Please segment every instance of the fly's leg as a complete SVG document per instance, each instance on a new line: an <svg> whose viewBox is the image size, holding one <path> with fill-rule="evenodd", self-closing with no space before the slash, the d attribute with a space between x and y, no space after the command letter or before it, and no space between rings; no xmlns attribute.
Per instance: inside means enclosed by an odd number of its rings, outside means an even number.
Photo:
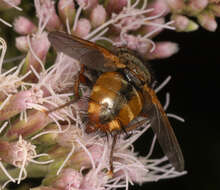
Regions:
<svg viewBox="0 0 220 190"><path fill-rule="evenodd" d="M79 92L79 86L81 82L84 83L86 83L87 84L89 79L84 76L83 74L85 69L84 70L84 65L81 65L81 67L80 71L77 75L76 79L74 83L73 92L74 90L74 95L73 99L64 104L59 106L52 109L47 112L48 114L52 112L56 111L72 104L79 100L80 97Z"/></svg>
<svg viewBox="0 0 220 190"><path fill-rule="evenodd" d="M112 145L111 148L110 157L109 161L110 169L108 172L108 174L110 177L111 178L112 178L114 173L113 170L114 172L113 161L113 156L114 150L116 143L118 134L114 134L113 139Z"/></svg>

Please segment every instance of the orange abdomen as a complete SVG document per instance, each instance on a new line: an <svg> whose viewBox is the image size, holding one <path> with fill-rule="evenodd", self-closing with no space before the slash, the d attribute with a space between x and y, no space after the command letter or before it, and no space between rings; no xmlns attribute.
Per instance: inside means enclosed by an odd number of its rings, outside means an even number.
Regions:
<svg viewBox="0 0 220 190"><path fill-rule="evenodd" d="M96 130L98 129L109 132L116 130L121 130L123 126L124 128L141 112L143 105L143 98L141 93L125 79L123 75L118 72L107 72L100 75L95 84L92 90L90 97L88 112L89 118L89 122Z"/></svg>

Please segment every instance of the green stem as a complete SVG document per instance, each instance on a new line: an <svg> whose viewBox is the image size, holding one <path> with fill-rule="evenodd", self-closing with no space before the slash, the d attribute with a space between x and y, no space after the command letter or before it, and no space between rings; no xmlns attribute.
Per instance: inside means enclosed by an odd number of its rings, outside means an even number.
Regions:
<svg viewBox="0 0 220 190"><path fill-rule="evenodd" d="M49 166L51 165L42 165L30 163L26 169L27 171L28 177L32 178L36 178L45 177L47 174L49 170ZM19 174L20 169L18 168L15 168L11 169L7 169L8 173L14 178L17 178ZM4 174L2 170L0 170L0 183L4 182L8 180L8 177Z"/></svg>

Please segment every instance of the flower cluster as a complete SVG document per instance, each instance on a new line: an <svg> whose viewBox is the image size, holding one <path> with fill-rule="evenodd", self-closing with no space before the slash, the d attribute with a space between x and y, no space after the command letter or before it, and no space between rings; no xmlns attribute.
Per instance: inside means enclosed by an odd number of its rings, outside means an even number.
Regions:
<svg viewBox="0 0 220 190"><path fill-rule="evenodd" d="M199 24L205 29L209 31L215 31L217 27L217 23L215 19L215 17L219 17L220 16L219 11L220 5L220 1L216 0L191 0L184 2L186 1L177 0L173 1L171 0L167 0L168 6L169 7L172 14L171 18L175 21L176 30L179 31L186 31L186 32L195 30L198 28L198 24L194 23L196 22L192 20L189 17L196 18Z"/></svg>
<svg viewBox="0 0 220 190"><path fill-rule="evenodd" d="M220 13L220 0L190 0L186 2L181 0L154 0L149 3L145 0L107 0L103 1L93 0L61 0L57 1L49 0L34 0L34 6L36 13L36 19L30 19L26 16L17 16L12 25L0 18L0 22L12 27L19 35L15 40L17 49L25 55L20 63L6 71L4 60L7 47L5 40L0 37L0 162L0 174L1 188L4 189L8 183L13 182L18 184L24 179L30 177L43 177L42 185L32 189L37 190L109 190L119 188L128 188L128 184L141 183L180 176L187 172L177 172L168 161L166 156L158 159L151 159L156 139L154 136L151 147L145 156L140 156L135 152L133 144L140 136L150 128L150 123L145 123L140 127L126 134L119 135L114 150L113 158L114 172L113 177L108 173L110 169L109 162L113 140L110 134L107 139L98 132L93 134L86 134L82 116L87 115L88 98L91 89L80 83L80 100L68 106L61 107L71 101L74 96L73 89L81 66L77 60L61 53L54 54L47 37L49 31L63 31L102 45L109 48L115 46L119 47L124 46L137 52L146 60L166 58L172 55L178 51L178 44L171 42L154 42L153 38L165 29L175 30L181 32L189 32L198 29L198 24L190 18L196 16L200 25L210 31L214 31L217 26L215 19ZM13 8L23 11L18 5L22 2L18 0L0 0L0 11L6 11ZM169 103L169 96L167 96L167 102L164 107L165 110ZM183 120L170 113L168 116ZM160 86L154 91L159 91ZM167 18L171 19L166 22Z"/></svg>

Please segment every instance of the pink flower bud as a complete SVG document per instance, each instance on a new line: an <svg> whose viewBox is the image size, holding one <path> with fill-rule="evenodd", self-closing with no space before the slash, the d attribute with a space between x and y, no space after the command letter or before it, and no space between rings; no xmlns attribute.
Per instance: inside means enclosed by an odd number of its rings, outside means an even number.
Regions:
<svg viewBox="0 0 220 190"><path fill-rule="evenodd" d="M56 13L54 2L55 1L47 0L45 1L41 1L41 3L36 5L35 7L36 7L37 14L40 20L47 21L47 23L46 27L48 31L59 30L63 27L61 23L60 19Z"/></svg>
<svg viewBox="0 0 220 190"><path fill-rule="evenodd" d="M75 13L75 5L74 1L70 0L59 0L58 7L59 14L64 24L66 25L67 19L68 19L70 25L72 25L74 21Z"/></svg>
<svg viewBox="0 0 220 190"><path fill-rule="evenodd" d="M15 18L14 24L14 28L16 32L22 35L25 35L30 34L36 31L37 29L35 25L28 19L26 17L20 16L16 19Z"/></svg>
<svg viewBox="0 0 220 190"><path fill-rule="evenodd" d="M16 115L21 112L26 110L27 108L27 101L30 99L31 95L31 91L22 91L16 94L11 96L8 101L3 107L0 111L0 121L6 120Z"/></svg>
<svg viewBox="0 0 220 190"><path fill-rule="evenodd" d="M84 18L81 18L77 23L76 30L72 32L77 36L83 38L87 36L89 33L91 29L91 24L89 20Z"/></svg>
<svg viewBox="0 0 220 190"><path fill-rule="evenodd" d="M168 42L157 42L156 45L156 47L154 51L152 52L148 52L146 56L149 59L160 59L167 58L178 52L179 49L177 44L176 43Z"/></svg>
<svg viewBox="0 0 220 190"><path fill-rule="evenodd" d="M12 0L8 1L11 3L7 3L7 1L5 0L0 0L0 10L6 10L12 8L14 7L12 6L18 6L21 2L21 0Z"/></svg>
<svg viewBox="0 0 220 190"><path fill-rule="evenodd" d="M27 55L26 60L27 60L24 67L23 72L25 72L25 73L31 69L31 65L34 67L37 72L40 72L42 68L41 64L39 62L40 59L42 62L43 63L44 62L50 46L50 44L48 40L46 32L41 34L37 35L32 38L31 41L31 50L29 50ZM26 79L28 80L35 81L36 79L37 78L33 75L35 74L30 74ZM38 59L36 59L36 57L37 55ZM33 54L34 51L35 57Z"/></svg>
<svg viewBox="0 0 220 190"><path fill-rule="evenodd" d="M208 4L208 0L190 0L187 5L186 9L187 13L189 13L191 15L196 15L207 7Z"/></svg>
<svg viewBox="0 0 220 190"><path fill-rule="evenodd" d="M20 36L16 38L16 48L22 52L27 52L29 48L28 46L27 37L25 36Z"/></svg>
<svg viewBox="0 0 220 190"><path fill-rule="evenodd" d="M151 2L150 2L148 6L148 8L152 8L155 9L147 14L149 16L151 16L159 15L163 16L167 15L170 11L170 10L165 0L156 0ZM162 15L160 14L163 13Z"/></svg>
<svg viewBox="0 0 220 190"><path fill-rule="evenodd" d="M98 5L98 0L76 0L79 5L85 9L83 10L89 10L93 8Z"/></svg>
<svg viewBox="0 0 220 190"><path fill-rule="evenodd" d="M210 11L203 11L202 13L197 16L199 24L204 28L210 31L214 32L217 28L217 22L215 21L215 17L213 13Z"/></svg>
<svg viewBox="0 0 220 190"><path fill-rule="evenodd" d="M68 169L64 169L60 175L59 175L58 179L56 179L55 183L52 185L56 188L65 189L69 188L70 189L79 189L81 184L83 180L83 178L82 174L75 170L70 168L66 168Z"/></svg>
<svg viewBox="0 0 220 190"><path fill-rule="evenodd" d="M220 17L220 3L216 4L211 4L210 3L209 8L215 16Z"/></svg>
<svg viewBox="0 0 220 190"><path fill-rule="evenodd" d="M7 131L6 138L10 139L8 140L13 140L18 138L18 136L22 135L23 138L29 137L37 133L47 126L48 124L52 122L52 121L45 112L37 111L31 110L33 111L28 112L27 119L27 121L21 120L19 118L12 124L10 129Z"/></svg>
<svg viewBox="0 0 220 190"><path fill-rule="evenodd" d="M110 15L114 12L115 13L120 13L118 12L122 11L123 7L125 7L127 4L127 0L108 0L106 4L106 10L108 14L109 15Z"/></svg>
<svg viewBox="0 0 220 190"><path fill-rule="evenodd" d="M124 35L124 39L126 40L127 47L132 50L136 50L137 48L137 40L136 36L132 35Z"/></svg>
<svg viewBox="0 0 220 190"><path fill-rule="evenodd" d="M184 31L188 25L189 23L189 19L185 16L180 15L176 15L172 17L172 19L174 22L174 26L175 26L177 31Z"/></svg>
<svg viewBox="0 0 220 190"><path fill-rule="evenodd" d="M90 17L92 26L95 27L97 27L103 24L106 20L107 14L105 8L101 5L97 5L92 11Z"/></svg>
<svg viewBox="0 0 220 190"><path fill-rule="evenodd" d="M181 32L189 32L194 31L198 29L198 24L197 24L193 21L191 21L188 17L181 15L174 15L173 14L172 19L174 22L174 26L176 27L176 31Z"/></svg>
<svg viewBox="0 0 220 190"><path fill-rule="evenodd" d="M132 50L139 52L141 55L146 53L149 49L151 47L149 43L148 43L144 40L139 37L132 35L125 34L123 38L123 40L126 44L127 47ZM121 46L120 43L119 41L119 46ZM117 45L117 42L116 43Z"/></svg>
<svg viewBox="0 0 220 190"><path fill-rule="evenodd" d="M166 1L168 5L172 11L172 12L177 13L178 13L182 12L185 7L185 4L183 0L166 0Z"/></svg>

